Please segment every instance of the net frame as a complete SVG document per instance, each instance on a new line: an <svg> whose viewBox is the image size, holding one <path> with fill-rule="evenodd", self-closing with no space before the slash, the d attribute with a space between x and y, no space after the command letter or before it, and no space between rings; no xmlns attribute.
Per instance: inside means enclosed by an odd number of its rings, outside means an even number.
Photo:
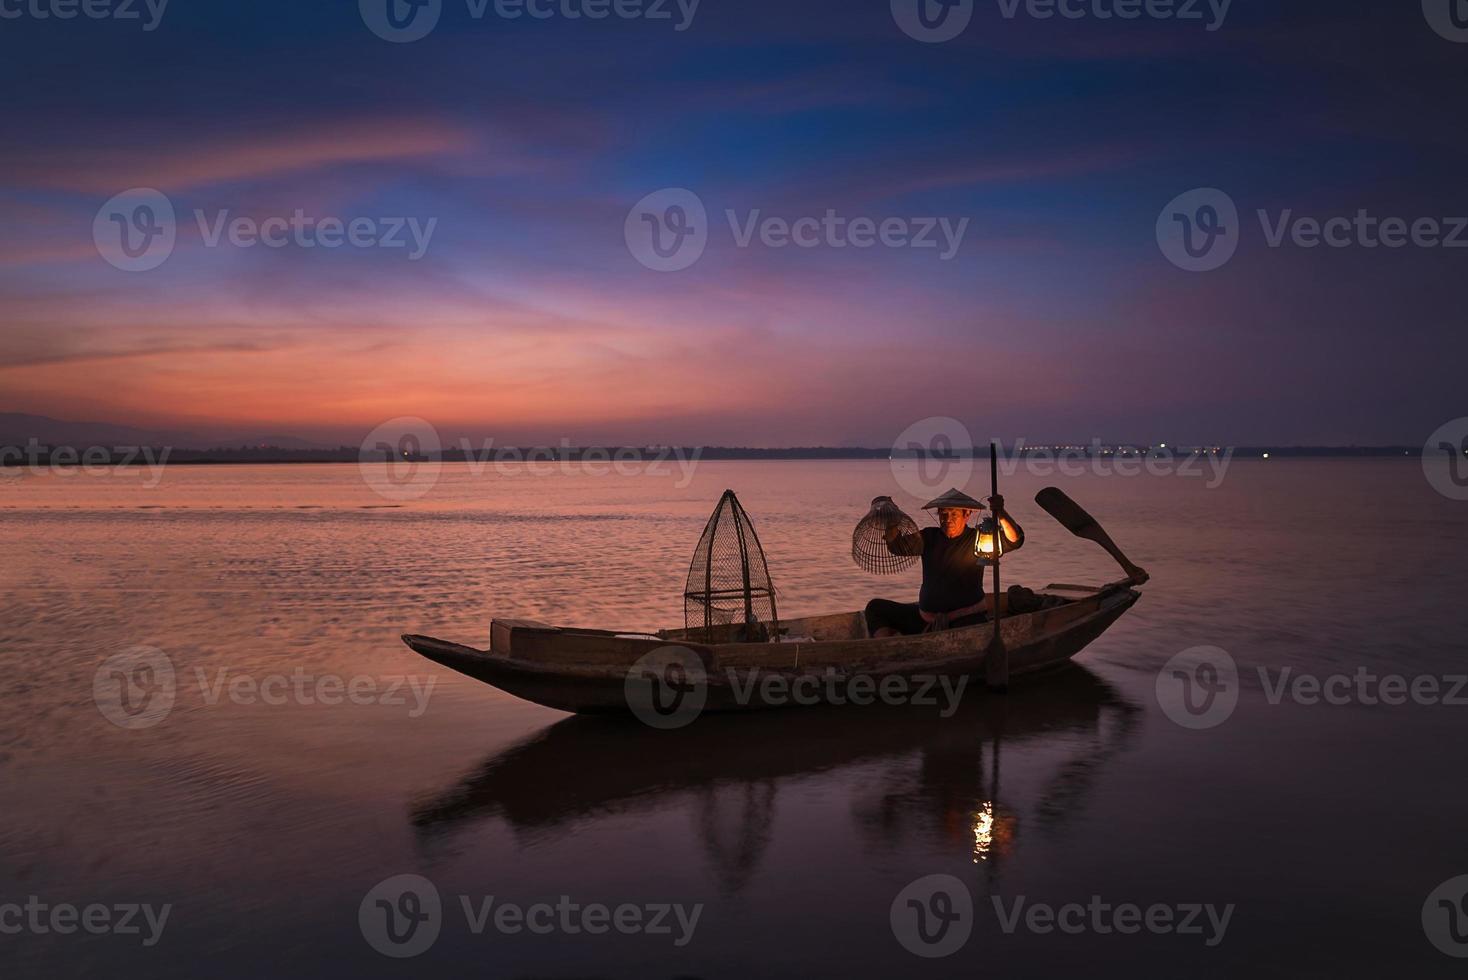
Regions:
<svg viewBox="0 0 1468 980"><path fill-rule="evenodd" d="M767 642L779 633L776 597L761 544L748 515L731 489L725 491L706 525L693 554L684 591L685 633L689 638L709 642Z"/></svg>
<svg viewBox="0 0 1468 980"><path fill-rule="evenodd" d="M873 575L890 575L909 570L920 561L920 555L895 555L887 548L886 533L895 525L903 535L919 533L918 524L897 506L891 497L881 496L873 499L871 508L854 529L852 537L852 558L859 568Z"/></svg>

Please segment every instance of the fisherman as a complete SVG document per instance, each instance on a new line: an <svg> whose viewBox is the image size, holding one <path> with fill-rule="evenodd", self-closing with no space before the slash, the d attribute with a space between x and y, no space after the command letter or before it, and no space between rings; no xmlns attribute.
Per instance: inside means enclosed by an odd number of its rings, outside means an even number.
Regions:
<svg viewBox="0 0 1468 980"><path fill-rule="evenodd" d="M874 598L864 612L870 637L908 635L985 623L990 613L990 597L985 593L983 567L975 549L980 527L967 524L971 515L983 511L983 504L955 488L925 505L923 509L937 512L938 525L905 535L895 523L886 531L886 548L894 555L921 556L922 582L918 603L902 603ZM1016 550L1023 545L1023 532L1005 512L1003 496L989 497L989 506L1003 532L1003 554Z"/></svg>

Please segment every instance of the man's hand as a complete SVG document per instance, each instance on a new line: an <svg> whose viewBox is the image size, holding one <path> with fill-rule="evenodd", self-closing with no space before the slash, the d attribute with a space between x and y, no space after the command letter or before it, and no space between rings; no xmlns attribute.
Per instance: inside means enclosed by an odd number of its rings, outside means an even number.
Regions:
<svg viewBox="0 0 1468 980"><path fill-rule="evenodd" d="M920 614L927 624L926 632L937 632L949 629L950 614L946 613L931 613L920 610Z"/></svg>
<svg viewBox="0 0 1468 980"><path fill-rule="evenodd" d="M1004 511L1005 501L1002 495L996 494L988 498L988 503L991 510L997 514Z"/></svg>

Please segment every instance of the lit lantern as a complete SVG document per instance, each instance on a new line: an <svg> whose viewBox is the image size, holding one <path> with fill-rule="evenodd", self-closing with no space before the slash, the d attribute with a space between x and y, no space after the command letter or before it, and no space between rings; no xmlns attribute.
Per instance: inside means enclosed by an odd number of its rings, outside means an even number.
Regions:
<svg viewBox="0 0 1468 980"><path fill-rule="evenodd" d="M979 523L975 540L975 555L982 562L992 563L998 556L1002 556L1005 544L1002 534L996 534L997 523L993 516L986 516Z"/></svg>
<svg viewBox="0 0 1468 980"><path fill-rule="evenodd" d="M1023 530L1011 519L1007 519L1017 537L1011 539L1007 532L1001 532L999 523L991 513L980 520L975 537L975 554L981 564L992 564L1000 557L1019 548L1024 540Z"/></svg>

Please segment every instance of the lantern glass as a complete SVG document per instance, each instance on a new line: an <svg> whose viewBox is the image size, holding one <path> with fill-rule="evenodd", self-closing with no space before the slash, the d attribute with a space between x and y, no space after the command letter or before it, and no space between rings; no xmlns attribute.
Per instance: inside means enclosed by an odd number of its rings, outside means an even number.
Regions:
<svg viewBox="0 0 1468 980"><path fill-rule="evenodd" d="M975 540L975 555L981 562L991 562L1003 554L1004 544L1002 536L997 533L998 529L997 523L993 517L985 517L979 523Z"/></svg>

